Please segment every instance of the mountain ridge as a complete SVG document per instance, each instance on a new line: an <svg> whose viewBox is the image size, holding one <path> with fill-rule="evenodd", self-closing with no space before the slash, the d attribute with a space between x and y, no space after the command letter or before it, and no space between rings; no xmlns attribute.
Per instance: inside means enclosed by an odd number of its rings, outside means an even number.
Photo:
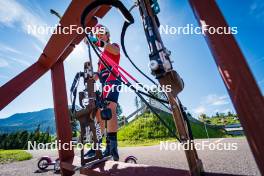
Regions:
<svg viewBox="0 0 264 176"><path fill-rule="evenodd" d="M47 108L45 109L31 112L19 113L14 114L6 118L0 119L0 133L10 133L14 132L27 130L28 131L34 131L40 124L40 130L43 131L47 131L48 128L51 134L55 134L56 130L55 125L54 108Z"/></svg>

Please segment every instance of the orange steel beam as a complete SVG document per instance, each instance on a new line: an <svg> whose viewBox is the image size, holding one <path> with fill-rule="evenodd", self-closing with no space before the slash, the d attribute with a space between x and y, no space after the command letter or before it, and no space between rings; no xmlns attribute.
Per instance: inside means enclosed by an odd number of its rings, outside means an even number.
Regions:
<svg viewBox="0 0 264 176"><path fill-rule="evenodd" d="M2 86L0 88L0 110L1 110L19 95L33 83L38 79L45 73L49 70L48 68L44 68L40 63L36 62L28 68L18 75L8 82Z"/></svg>
<svg viewBox="0 0 264 176"><path fill-rule="evenodd" d="M5 84L0 87L0 111L6 106L50 69L51 69L51 73L55 114L57 135L57 139L60 144L70 144L72 136L68 107L63 61L67 58L74 48L76 44L79 44L85 36L84 34L79 34L75 31L71 34L62 34L58 33L52 35L37 62ZM61 28L76 24L76 28L81 26L80 21L81 14L84 9L89 3L93 2L93 0L73 0L60 21ZM102 6L92 11L87 18L87 27L93 27L98 21L92 17L95 16L101 18L110 10L110 6ZM74 154L74 150L67 150L59 149L59 157L61 162L65 162L70 164L73 162ZM62 175L71 175L74 173L62 167Z"/></svg>
<svg viewBox="0 0 264 176"><path fill-rule="evenodd" d="M80 43L84 36L77 33L67 35L59 34L53 34L49 40L43 52L40 56L37 62L35 63L18 75L2 86L0 88L0 111L37 80L49 70L52 66L55 63L59 60L65 60L71 52L75 46L75 45ZM80 27L81 26L80 21L81 12L87 5L94 0L73 0L66 11L62 18L60 22L61 26L68 26L71 24L76 25ZM97 21L92 20L92 16L96 16L102 18L111 8L107 6L102 6L95 10L91 15L87 17L87 26L91 27L95 25Z"/></svg>
<svg viewBox="0 0 264 176"><path fill-rule="evenodd" d="M60 33L53 35L52 36L44 49L43 54L44 52L43 57L39 57L39 62L44 66L50 68L60 57L70 44L79 44L80 41L84 38L84 34L82 35L78 34L76 30L75 30L70 34L66 34ZM92 0L73 0L72 2L62 17L60 21L61 27L57 27L58 31L60 28L69 27L74 25L77 26L73 28L82 28L82 25L80 23L81 19L81 14L86 6L92 2L94 1ZM102 6L103 7L99 7L91 12L89 16L88 15L86 19L87 21L87 27L92 27L95 25L95 21L91 19L93 16L102 17L106 14L110 7ZM77 38L81 39L76 41L76 37Z"/></svg>
<svg viewBox="0 0 264 176"><path fill-rule="evenodd" d="M38 62L36 62L29 67L11 80L2 86L0 88L0 111L24 91L49 70L49 68L43 67L43 65ZM66 59L69 54L71 53L74 48L74 45L70 45L65 51L61 57L60 60L62 60Z"/></svg>
<svg viewBox="0 0 264 176"><path fill-rule="evenodd" d="M60 144L58 149L60 161L63 162L72 163L73 161L74 155L74 151L70 147L70 142L72 138L72 131L70 121L68 106L66 87L64 71L63 61L57 61L51 69L52 86L54 103L54 108L56 124L57 136L57 142ZM75 173L74 172L66 170L65 168L61 168L61 172L65 175L72 175ZM68 149L69 150L59 147L62 146L63 148L64 144Z"/></svg>
<svg viewBox="0 0 264 176"><path fill-rule="evenodd" d="M261 173L264 175L264 153L263 149L264 143L264 101L263 96L246 62L245 58L238 45L233 35L222 35L206 33L206 40L213 55L218 68L227 89L242 125L249 144ZM214 0L189 0L199 24L203 20L208 25L215 27L229 27L216 3Z"/></svg>

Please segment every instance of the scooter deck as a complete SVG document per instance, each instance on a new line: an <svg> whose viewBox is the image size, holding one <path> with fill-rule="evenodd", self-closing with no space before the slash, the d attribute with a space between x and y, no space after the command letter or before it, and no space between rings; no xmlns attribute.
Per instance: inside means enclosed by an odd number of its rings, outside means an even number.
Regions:
<svg viewBox="0 0 264 176"><path fill-rule="evenodd" d="M97 165L105 162L111 159L113 157L111 156L105 157L101 159L97 159L87 163L85 165L81 166L80 167L81 163L81 158L77 156L75 156L72 164L70 164L66 162L61 162L61 167L62 167L70 171L77 172L75 171L80 171L80 170L85 168L86 169L92 169L92 168L97 166Z"/></svg>

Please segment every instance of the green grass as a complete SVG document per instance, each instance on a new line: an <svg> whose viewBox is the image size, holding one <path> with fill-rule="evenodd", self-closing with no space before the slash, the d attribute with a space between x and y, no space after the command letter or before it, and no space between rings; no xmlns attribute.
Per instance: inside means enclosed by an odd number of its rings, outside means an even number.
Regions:
<svg viewBox="0 0 264 176"><path fill-rule="evenodd" d="M161 141L168 141L172 142L174 141L175 143L176 139L174 138L161 138L159 139L155 139L141 140L137 140L133 141L129 140L123 141L118 141L118 146L121 147L131 147L142 146L146 146L159 145Z"/></svg>
<svg viewBox="0 0 264 176"><path fill-rule="evenodd" d="M160 141L174 141L176 140L169 132L167 128L163 125L161 123L153 114L149 114L145 113L132 122L120 128L118 132L118 139L120 147L131 146L141 146L154 145L159 144ZM191 123L192 131L195 139L208 138L203 124ZM216 129L208 127L207 126L207 130L210 138L222 138L227 136L223 130ZM161 116L174 131L176 130L172 116L167 114L161 114Z"/></svg>
<svg viewBox="0 0 264 176"><path fill-rule="evenodd" d="M234 118L234 117L231 116L227 116L223 118L219 117L217 117L207 118L206 121L208 123L214 125L227 125L240 123L240 121L239 120Z"/></svg>
<svg viewBox="0 0 264 176"><path fill-rule="evenodd" d="M158 119L151 114L144 114L129 124L121 128L118 132L118 140L121 141L141 141L145 140L165 138L172 137L169 133L168 129L167 129L162 125Z"/></svg>
<svg viewBox="0 0 264 176"><path fill-rule="evenodd" d="M191 123L191 126L194 138L197 139L207 138L206 130L205 129L203 124L201 124ZM225 134L224 130L219 129L211 128L207 126L207 130L209 138L217 138L230 137L226 134Z"/></svg>
<svg viewBox="0 0 264 176"><path fill-rule="evenodd" d="M19 150L0 150L0 162L1 164L6 163L17 161L19 161L28 160L32 158L32 155L26 152L27 151Z"/></svg>

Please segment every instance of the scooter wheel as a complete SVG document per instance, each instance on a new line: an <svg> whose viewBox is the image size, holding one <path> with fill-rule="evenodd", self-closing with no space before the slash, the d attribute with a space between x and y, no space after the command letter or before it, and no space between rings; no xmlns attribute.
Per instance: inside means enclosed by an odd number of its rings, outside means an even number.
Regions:
<svg viewBox="0 0 264 176"><path fill-rule="evenodd" d="M39 160L38 163L38 168L41 170L43 170L47 168L48 167L48 163L49 163L48 159L44 158L43 158Z"/></svg>
<svg viewBox="0 0 264 176"><path fill-rule="evenodd" d="M124 162L127 163L137 164L137 158L133 156L128 156L125 160Z"/></svg>

